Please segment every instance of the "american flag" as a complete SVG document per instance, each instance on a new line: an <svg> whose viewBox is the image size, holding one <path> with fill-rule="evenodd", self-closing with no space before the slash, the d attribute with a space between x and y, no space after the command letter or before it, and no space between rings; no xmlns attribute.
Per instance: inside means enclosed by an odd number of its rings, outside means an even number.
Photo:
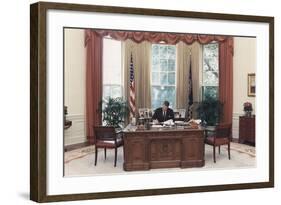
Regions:
<svg viewBox="0 0 281 205"><path fill-rule="evenodd" d="M131 53L130 66L130 84L129 99L130 115L132 117L136 116L135 115L136 106L135 103L135 83L134 72L133 57Z"/></svg>
<svg viewBox="0 0 281 205"><path fill-rule="evenodd" d="M188 92L188 114L187 116L188 120L192 119L192 113L193 97L193 93L192 78L192 63L190 59L189 77Z"/></svg>

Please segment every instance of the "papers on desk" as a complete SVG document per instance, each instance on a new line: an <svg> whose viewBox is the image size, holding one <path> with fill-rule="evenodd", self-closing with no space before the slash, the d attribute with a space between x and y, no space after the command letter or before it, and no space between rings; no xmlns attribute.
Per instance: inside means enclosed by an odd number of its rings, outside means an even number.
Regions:
<svg viewBox="0 0 281 205"><path fill-rule="evenodd" d="M195 124L199 125L201 123L201 119L198 119L194 120L196 119L192 119L188 121L188 124Z"/></svg>
<svg viewBox="0 0 281 205"><path fill-rule="evenodd" d="M162 128L164 126L160 125L153 125L150 127L155 128Z"/></svg>
<svg viewBox="0 0 281 205"><path fill-rule="evenodd" d="M171 126L175 124L171 118L170 120L168 120L164 122L163 123L164 127L166 125Z"/></svg>

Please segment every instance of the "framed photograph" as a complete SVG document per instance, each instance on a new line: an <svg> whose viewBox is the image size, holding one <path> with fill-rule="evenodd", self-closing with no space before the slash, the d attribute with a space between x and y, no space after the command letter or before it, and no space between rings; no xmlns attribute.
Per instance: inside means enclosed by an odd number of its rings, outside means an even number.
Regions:
<svg viewBox="0 0 281 205"><path fill-rule="evenodd" d="M249 75L248 73L248 96L251 97L255 97L256 89L255 90L256 86L255 75L254 73L250 73Z"/></svg>
<svg viewBox="0 0 281 205"><path fill-rule="evenodd" d="M138 115L140 118L144 118L153 117L151 115L152 111L148 108L139 108L138 111L139 112Z"/></svg>
<svg viewBox="0 0 281 205"><path fill-rule="evenodd" d="M175 116L173 117L178 118L185 118L186 114L186 110L184 109L176 109L174 110L174 114Z"/></svg>
<svg viewBox="0 0 281 205"><path fill-rule="evenodd" d="M274 17L165 10L40 2L31 5L30 14L30 132L30 199L39 202L46 202L155 195L260 188L274 187ZM171 120L170 125L164 127L163 123L153 127L147 121L144 130L135 129L129 121L130 116L136 116L139 108L147 108L148 114L153 110L155 118L160 122ZM192 109L195 126L179 129L173 122L176 114L183 116L185 112L196 104L197 109ZM256 118L246 118L241 107L248 96L256 96L249 100L253 106ZM211 128L215 134L211 136L205 131ZM240 80L248 74L248 83ZM215 135L223 130L224 135ZM240 139L246 134L249 138ZM218 108L223 114L219 115ZM202 122L199 126L196 122Z"/></svg>

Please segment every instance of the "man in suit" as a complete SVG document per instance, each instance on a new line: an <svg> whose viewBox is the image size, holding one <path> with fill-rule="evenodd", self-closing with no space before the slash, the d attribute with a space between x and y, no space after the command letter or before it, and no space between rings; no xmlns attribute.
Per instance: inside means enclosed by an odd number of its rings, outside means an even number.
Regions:
<svg viewBox="0 0 281 205"><path fill-rule="evenodd" d="M158 120L158 122L162 122L166 121L170 119L173 119L174 121L174 114L173 110L169 108L169 103L168 101L164 101L162 107L156 109L152 117L153 120Z"/></svg>

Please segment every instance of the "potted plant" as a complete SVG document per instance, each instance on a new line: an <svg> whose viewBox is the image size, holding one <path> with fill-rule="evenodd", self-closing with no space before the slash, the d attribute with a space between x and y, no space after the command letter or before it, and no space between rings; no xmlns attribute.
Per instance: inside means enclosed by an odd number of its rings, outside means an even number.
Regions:
<svg viewBox="0 0 281 205"><path fill-rule="evenodd" d="M243 104L244 108L245 116L251 117L251 113L253 110L252 104L250 102L246 102Z"/></svg>
<svg viewBox="0 0 281 205"><path fill-rule="evenodd" d="M120 128L125 121L125 117L127 116L128 112L129 108L128 110L127 102L123 100L123 99L119 97L117 98L113 98L109 97L101 102L100 106L101 108L100 110L102 114L103 122L104 122L106 126L112 126L116 128Z"/></svg>
<svg viewBox="0 0 281 205"><path fill-rule="evenodd" d="M201 120L203 123L204 124L208 126L215 126L219 121L222 114L222 107L223 107L222 103L218 100L212 97L206 97L203 101L199 103L199 105L197 109L198 115Z"/></svg>

